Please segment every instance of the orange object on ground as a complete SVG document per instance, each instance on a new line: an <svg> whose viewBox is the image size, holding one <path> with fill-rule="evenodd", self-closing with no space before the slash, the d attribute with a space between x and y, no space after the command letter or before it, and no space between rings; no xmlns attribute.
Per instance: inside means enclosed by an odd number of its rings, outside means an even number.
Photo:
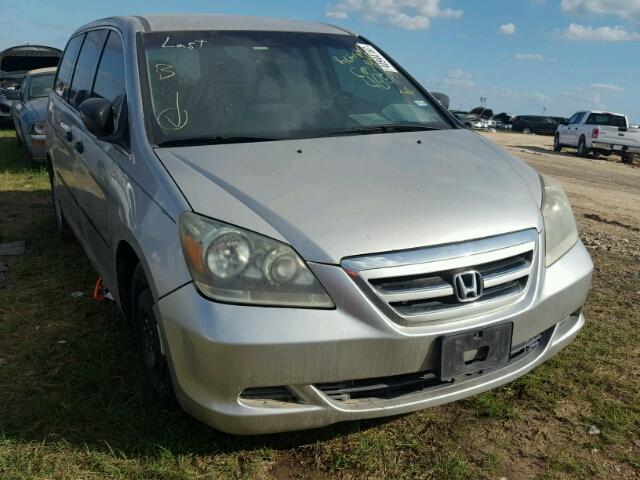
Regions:
<svg viewBox="0 0 640 480"><path fill-rule="evenodd" d="M101 302L105 300L104 293L104 285L103 280L100 276L97 281L93 291L92 298L96 301Z"/></svg>
<svg viewBox="0 0 640 480"><path fill-rule="evenodd" d="M108 289L104 284L103 279L99 277L94 288L92 296L93 299L98 302L102 302L105 300L113 300L113 296Z"/></svg>

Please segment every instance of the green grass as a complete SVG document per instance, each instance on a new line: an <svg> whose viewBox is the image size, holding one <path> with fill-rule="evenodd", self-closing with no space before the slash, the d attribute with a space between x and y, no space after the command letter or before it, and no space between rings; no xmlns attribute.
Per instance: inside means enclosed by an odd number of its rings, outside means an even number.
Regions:
<svg viewBox="0 0 640 480"><path fill-rule="evenodd" d="M0 241L27 240L26 255L0 259L10 266L9 286L0 291L0 479L148 478L189 479L218 478L499 478L561 478L610 477L619 471L629 475L639 470L640 386L637 370L640 339L637 303L626 300L630 287L625 279L637 273L637 259L598 251L594 258L598 271L586 310L589 323L576 342L561 354L509 386L457 403L391 419L347 423L320 430L250 438L225 435L203 425L179 410L167 410L155 401L144 377L132 337L114 303L94 303L88 296L97 276L77 243L63 244L55 235L46 171L26 169L12 131L0 131ZM597 425L603 434L594 438L586 433L590 425ZM70 297L73 291L85 292L80 299Z"/></svg>

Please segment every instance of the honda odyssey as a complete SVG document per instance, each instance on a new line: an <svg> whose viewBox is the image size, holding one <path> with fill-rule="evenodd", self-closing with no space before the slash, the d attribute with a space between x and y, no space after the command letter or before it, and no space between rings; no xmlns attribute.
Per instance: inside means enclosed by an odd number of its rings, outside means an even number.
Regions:
<svg viewBox="0 0 640 480"><path fill-rule="evenodd" d="M150 382L161 401L176 399L187 412L220 430L244 435L318 427L342 421L400 414L465 398L516 379L563 349L585 324L581 309L590 285L592 263L578 236L569 201L559 186L477 134L461 126L445 108L388 55L369 40L334 26L264 18L205 15L153 15L100 19L77 30L67 44L50 97L47 116L48 160L59 233L76 237L136 333Z"/></svg>

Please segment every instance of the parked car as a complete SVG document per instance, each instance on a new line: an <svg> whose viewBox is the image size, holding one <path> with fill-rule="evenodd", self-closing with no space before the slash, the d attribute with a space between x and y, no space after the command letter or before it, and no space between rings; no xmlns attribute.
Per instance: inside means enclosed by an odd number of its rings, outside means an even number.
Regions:
<svg viewBox="0 0 640 480"><path fill-rule="evenodd" d="M498 122L502 122L504 124L511 124L511 122L513 117L510 113L502 112L493 116L493 119Z"/></svg>
<svg viewBox="0 0 640 480"><path fill-rule="evenodd" d="M8 48L0 52L0 124L5 125L12 125L11 112L13 101L8 98L14 91L18 89L28 71L35 69L57 66L60 56L62 52L57 48L39 45L23 45Z"/></svg>
<svg viewBox="0 0 640 480"><path fill-rule="evenodd" d="M450 97L446 94L440 92L436 92L435 91L431 92L432 96L446 109L448 109L450 104Z"/></svg>
<svg viewBox="0 0 640 480"><path fill-rule="evenodd" d="M552 117L542 116L524 115L526 116L517 116L512 119L512 127L513 131L520 132L527 134L546 134L553 135L557 128L558 124Z"/></svg>
<svg viewBox="0 0 640 480"><path fill-rule="evenodd" d="M485 107L476 107L470 111L470 114L475 115L485 120L489 120L493 118L494 115L493 110L490 109Z"/></svg>
<svg viewBox="0 0 640 480"><path fill-rule="evenodd" d="M504 123L503 121L499 120L495 120L495 117L494 119L495 127L497 130L501 130L505 131L508 130L512 130L512 125L509 123Z"/></svg>
<svg viewBox="0 0 640 480"><path fill-rule="evenodd" d="M40 69L29 71L22 83L20 90L10 94L9 98L14 100L12 111L12 118L18 141L24 145L26 162L46 161L46 140L44 128L48 98L53 85L56 67Z"/></svg>
<svg viewBox="0 0 640 480"><path fill-rule="evenodd" d="M640 131L629 128L627 117L623 114L595 111L582 111L575 114L562 125L557 128L554 141L554 150L560 152L563 147L576 148L579 156L586 157L591 153L608 155L613 154L619 155L624 163L632 163L635 155L640 154Z"/></svg>
<svg viewBox="0 0 640 480"><path fill-rule="evenodd" d="M584 324L582 309L593 273L591 259L578 237L570 205L562 189L515 157L459 125L439 102L370 41L327 24L248 17L186 14L107 18L81 27L68 41L51 95L47 119L49 169L59 232L75 235L137 334L149 381L161 400L176 398L186 411L220 430L245 434L312 428L342 421L400 414L467 397L512 381L557 353L574 339Z"/></svg>
<svg viewBox="0 0 640 480"><path fill-rule="evenodd" d="M451 113L466 127L471 129L478 130L487 130L489 127L489 123L485 120L476 115L472 115L467 112L452 111Z"/></svg>

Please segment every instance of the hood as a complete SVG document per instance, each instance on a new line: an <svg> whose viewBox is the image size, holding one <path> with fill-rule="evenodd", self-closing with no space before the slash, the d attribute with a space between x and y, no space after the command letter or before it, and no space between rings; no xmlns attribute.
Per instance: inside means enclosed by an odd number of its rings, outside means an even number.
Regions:
<svg viewBox="0 0 640 480"><path fill-rule="evenodd" d="M366 135L241 144L156 149L156 153L177 183L195 212L288 242L308 261L337 264L344 257L442 244L480 238L540 226L541 218L539 209L540 185L537 175L521 162L503 155L495 146L470 131L460 130Z"/></svg>
<svg viewBox="0 0 640 480"><path fill-rule="evenodd" d="M28 110L30 119L32 121L44 121L46 117L48 98L40 98L29 100L26 104L26 109Z"/></svg>

